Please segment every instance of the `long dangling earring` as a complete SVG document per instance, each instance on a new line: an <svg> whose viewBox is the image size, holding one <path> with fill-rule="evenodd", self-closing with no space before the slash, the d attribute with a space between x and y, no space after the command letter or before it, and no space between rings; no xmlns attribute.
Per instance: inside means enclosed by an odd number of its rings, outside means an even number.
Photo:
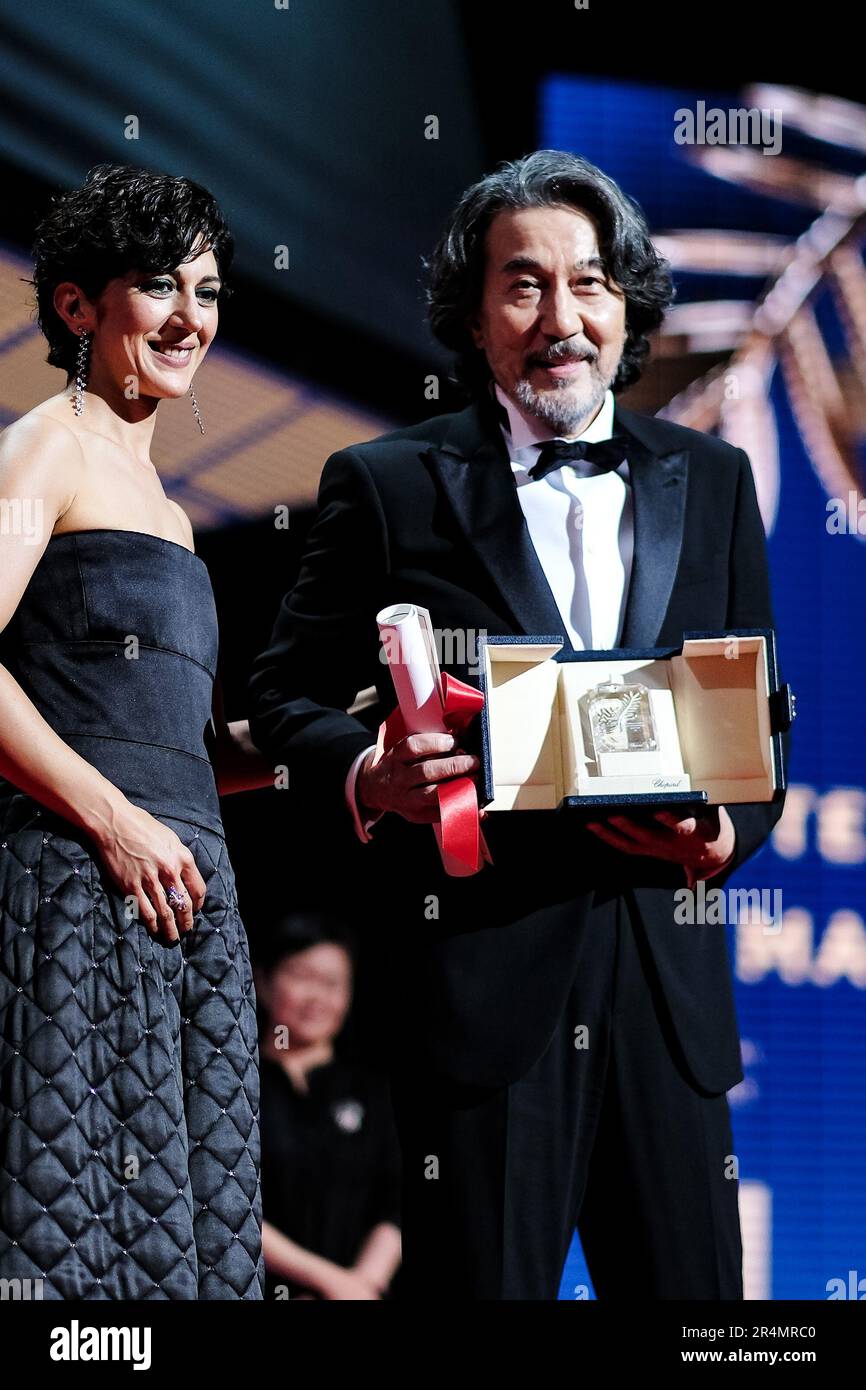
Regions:
<svg viewBox="0 0 866 1390"><path fill-rule="evenodd" d="M81 330L79 346L76 364L76 381L73 399L73 408L75 416L80 417L83 410L83 392L85 388L89 366L89 351L92 334L86 330Z"/></svg>
<svg viewBox="0 0 866 1390"><path fill-rule="evenodd" d="M198 424L200 432L203 435L205 431L200 411L192 385L189 387L189 394L191 398L194 414Z"/></svg>

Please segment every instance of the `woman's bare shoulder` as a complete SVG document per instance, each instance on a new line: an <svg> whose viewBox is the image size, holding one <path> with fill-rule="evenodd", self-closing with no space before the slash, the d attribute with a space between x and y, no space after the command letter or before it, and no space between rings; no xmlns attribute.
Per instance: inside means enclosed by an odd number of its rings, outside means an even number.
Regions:
<svg viewBox="0 0 866 1390"><path fill-rule="evenodd" d="M61 419L56 409L47 409L53 402L47 400L9 424L0 435L0 492L4 495L37 495L57 505L57 514L61 513L75 494L83 460L80 438L74 427Z"/></svg>
<svg viewBox="0 0 866 1390"><path fill-rule="evenodd" d="M72 413L66 397L54 397L40 403L8 425L0 435L0 445L7 454L10 450L31 452L42 442L49 444L52 449L61 448L65 444L71 453L80 456L81 448L79 436L72 423L62 417L60 406L66 400L66 411Z"/></svg>
<svg viewBox="0 0 866 1390"><path fill-rule="evenodd" d="M186 542L191 550L195 549L193 527L187 514L181 506L174 499L167 498L169 505L180 519L184 532L186 538Z"/></svg>

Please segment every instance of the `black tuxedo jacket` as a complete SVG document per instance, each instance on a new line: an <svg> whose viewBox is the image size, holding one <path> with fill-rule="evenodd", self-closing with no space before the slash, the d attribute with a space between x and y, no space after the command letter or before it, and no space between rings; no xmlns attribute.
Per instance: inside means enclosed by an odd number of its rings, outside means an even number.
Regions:
<svg viewBox="0 0 866 1390"><path fill-rule="evenodd" d="M353 758L372 741L369 730L346 710L359 690L376 685L385 716L396 704L390 675L380 651L375 615L386 604L409 601L429 609L434 627L459 638L463 634L562 633L563 624L524 521L492 399L342 451L330 457L321 476L317 513L296 585L282 602L270 644L254 665L250 686L250 725L255 742L274 763L288 765L293 802L306 806L332 844L334 875L352 873L353 913L377 959L381 1011L393 1046L434 1072L468 1084L501 1085L528 1071L552 1036L574 976L575 947L586 913L619 894L644 925L662 998L686 1064L699 1086L717 1094L743 1079L724 927L676 923L674 891L686 882L680 866L611 849L563 812L499 813L484 821L493 862L471 879L450 879L442 871L431 828L388 814L376 826L371 844L354 847L343 784ZM678 646L685 631L773 626L764 537L748 456L722 440L616 407L616 425L628 435L635 524L633 565L620 647ZM728 807L737 832L735 860L706 886L717 887L763 843L783 809L781 799L769 804ZM468 643L466 659L442 664L463 680L479 684Z"/></svg>

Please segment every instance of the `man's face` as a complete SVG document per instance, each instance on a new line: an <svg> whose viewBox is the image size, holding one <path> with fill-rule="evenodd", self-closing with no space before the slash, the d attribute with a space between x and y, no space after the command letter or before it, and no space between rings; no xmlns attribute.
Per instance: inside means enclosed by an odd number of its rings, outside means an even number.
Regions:
<svg viewBox="0 0 866 1390"><path fill-rule="evenodd" d="M563 205L501 212L494 217L487 232L485 274L481 307L470 325L476 346L483 350L496 382L524 413L539 418L559 434L578 434L594 417L616 375L625 342L625 294L606 275L599 249L595 224L587 214Z"/></svg>

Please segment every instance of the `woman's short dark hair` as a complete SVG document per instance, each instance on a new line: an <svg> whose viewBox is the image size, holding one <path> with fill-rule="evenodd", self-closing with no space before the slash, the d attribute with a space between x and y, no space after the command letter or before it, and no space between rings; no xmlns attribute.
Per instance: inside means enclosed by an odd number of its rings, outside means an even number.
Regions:
<svg viewBox="0 0 866 1390"><path fill-rule="evenodd" d="M351 929L339 918L317 909L300 910L285 915L270 925L270 929L264 932L257 951L257 962L268 975L285 959L320 944L335 944L344 948L354 968L357 956L357 941Z"/></svg>
<svg viewBox="0 0 866 1390"><path fill-rule="evenodd" d="M428 318L436 338L457 354L457 378L475 393L491 378L484 352L476 347L466 320L476 313L482 301L485 267L485 236L492 220L501 211L560 205L575 207L595 219L605 271L624 291L626 302L626 340L613 390L620 390L638 379L649 345L647 335L660 324L674 296L668 263L655 251L642 210L607 175L582 157L564 151L542 150L503 164L469 188L461 197L430 258L426 261Z"/></svg>
<svg viewBox="0 0 866 1390"><path fill-rule="evenodd" d="M48 363L73 374L79 342L54 308L53 297L56 286L66 280L77 284L90 300L97 298L109 281L133 270L167 273L209 249L213 251L224 286L233 255L233 240L216 200L203 186L189 179L133 167L103 164L91 168L83 185L54 196L51 207L37 227L32 250L38 324L49 343Z"/></svg>

